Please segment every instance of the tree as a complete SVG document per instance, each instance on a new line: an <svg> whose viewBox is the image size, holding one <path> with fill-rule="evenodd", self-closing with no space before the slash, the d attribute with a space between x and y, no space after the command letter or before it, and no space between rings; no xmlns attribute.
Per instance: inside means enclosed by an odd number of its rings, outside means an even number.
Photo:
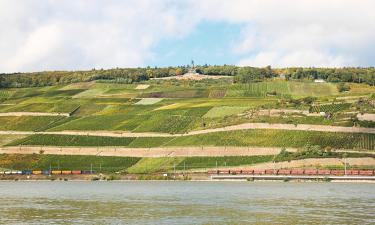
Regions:
<svg viewBox="0 0 375 225"><path fill-rule="evenodd" d="M2 76L0 76L0 89L2 87L6 87L4 86L5 84L5 78Z"/></svg>
<svg viewBox="0 0 375 225"><path fill-rule="evenodd" d="M345 92L350 90L350 86L348 84L344 83L339 83L337 86L339 92Z"/></svg>

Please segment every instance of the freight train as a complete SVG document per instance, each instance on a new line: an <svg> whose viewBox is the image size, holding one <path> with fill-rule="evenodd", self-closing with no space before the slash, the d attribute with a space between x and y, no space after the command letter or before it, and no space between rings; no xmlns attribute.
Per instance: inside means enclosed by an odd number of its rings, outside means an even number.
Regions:
<svg viewBox="0 0 375 225"><path fill-rule="evenodd" d="M375 176L375 170L346 170L346 174L344 170L339 170L317 169L267 169L263 170L243 169L216 169L214 170L208 170L208 174L215 175L230 175L228 174L235 175L313 175L328 176L326 175L335 176L342 176L346 175L355 176Z"/></svg>
<svg viewBox="0 0 375 225"><path fill-rule="evenodd" d="M71 175L90 174L96 174L96 171L88 170L9 170L7 171L0 171L0 175L44 175Z"/></svg>

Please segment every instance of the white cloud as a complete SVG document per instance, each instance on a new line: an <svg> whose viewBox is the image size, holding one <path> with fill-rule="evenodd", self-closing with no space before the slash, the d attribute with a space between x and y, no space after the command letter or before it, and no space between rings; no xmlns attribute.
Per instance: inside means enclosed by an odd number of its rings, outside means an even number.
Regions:
<svg viewBox="0 0 375 225"><path fill-rule="evenodd" d="M282 0L263 0L255 1L236 1L237 5L230 1L223 1L211 17L219 20L245 23L245 26L232 50L243 55L243 59L238 62L239 65L250 65L257 66L270 65L278 67L291 66L373 66L375 62L373 58L375 47L373 43L375 36L375 15L372 11L375 6L375 1L367 0L358 1L352 0Z"/></svg>
<svg viewBox="0 0 375 225"><path fill-rule="evenodd" d="M371 13L375 5L375 1L369 0L253 0L207 0L203 1L193 0L110 0L106 1L94 0L68 0L62 1L52 0L39 2L16 0L0 0L0 72L71 69L79 69L144 66L153 59L159 57L152 49L163 39L184 37L190 34L199 23L210 21L239 24L243 27L232 47L232 54L242 56L239 65L306 66L321 66L374 65L375 49L375 13Z"/></svg>
<svg viewBox="0 0 375 225"><path fill-rule="evenodd" d="M183 3L188 7L180 7L182 3L177 4L169 1L151 1L139 0L121 1L117 0L107 1L76 0L66 1L45 1L36 3L31 1L11 0L2 0L0 4L0 72L7 72L44 70L77 69L125 67L143 66L146 61L153 57L152 48L157 42L164 38L179 37L187 34L195 27L194 19L190 19L190 13L184 9L191 9L190 2Z"/></svg>

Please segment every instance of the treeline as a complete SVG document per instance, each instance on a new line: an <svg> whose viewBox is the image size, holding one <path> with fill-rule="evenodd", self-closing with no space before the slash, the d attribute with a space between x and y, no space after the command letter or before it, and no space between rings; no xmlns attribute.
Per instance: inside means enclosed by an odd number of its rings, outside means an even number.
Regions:
<svg viewBox="0 0 375 225"><path fill-rule="evenodd" d="M241 67L229 65L219 66L210 66L206 65L197 67L197 72L206 75L219 75L234 76L234 81L243 83L252 82L259 80L263 80L268 78L280 76L284 77L289 80L309 80L322 79L331 82L347 82L364 83L375 86L375 68L372 67L366 68L296 68L271 69L269 66L264 68L246 67Z"/></svg>
<svg viewBox="0 0 375 225"><path fill-rule="evenodd" d="M346 82L365 83L375 86L375 68L371 67L372 68L295 68L273 69L269 66L264 68L244 67L239 67L231 65L217 66L209 66L205 65L197 68L197 72L206 75L221 75L234 76L234 81L242 83L252 82L269 78L280 76L284 77L288 80L309 80L322 79L331 82Z"/></svg>
<svg viewBox="0 0 375 225"><path fill-rule="evenodd" d="M362 83L366 83L373 86L375 85L375 68L371 67L372 68L293 68L279 69L278 72L285 75L287 79L293 79L297 80L302 79L311 79L309 80L317 79L321 79L325 80L329 82L349 82Z"/></svg>
<svg viewBox="0 0 375 225"><path fill-rule="evenodd" d="M99 70L81 71L51 71L27 73L0 74L0 87L34 87L55 85L98 80L103 80L118 83L131 83L143 81L152 78L164 77L176 75L180 75L187 72L187 68L183 67L153 68L147 67L149 68L120 68L104 70L103 69Z"/></svg>
<svg viewBox="0 0 375 225"><path fill-rule="evenodd" d="M189 66L181 66L182 67L150 68L152 67L142 68L120 68L104 70L74 71L51 71L27 73L0 74L0 87L30 87L56 85L97 80L114 83L131 83L143 81L153 78L166 77L170 76L181 75L189 71ZM346 82L365 83L375 86L375 68L295 68L273 69L269 66L263 68L249 67L240 67L231 65L215 66L204 65L195 67L197 73L208 75L220 75L233 76L234 82L243 83L256 82L275 77L281 77L290 80L307 80L322 79L331 82Z"/></svg>
<svg viewBox="0 0 375 225"><path fill-rule="evenodd" d="M207 75L219 75L234 76L234 82L243 83L245 83L257 81L261 81L265 79L275 77L277 74L272 70L270 66L264 67L266 68L246 67L241 67L230 65L225 65L223 66L205 66L199 67L195 70L199 73Z"/></svg>

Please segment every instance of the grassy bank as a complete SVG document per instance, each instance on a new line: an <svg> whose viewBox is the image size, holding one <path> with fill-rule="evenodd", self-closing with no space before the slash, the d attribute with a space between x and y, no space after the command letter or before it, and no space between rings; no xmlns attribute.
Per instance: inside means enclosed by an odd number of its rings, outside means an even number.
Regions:
<svg viewBox="0 0 375 225"><path fill-rule="evenodd" d="M137 163L141 159L134 157L118 157L96 156L81 156L59 155L55 155L33 154L29 155L9 154L0 154L0 168L5 168L9 169L22 170L26 169L35 170L48 170L51 168L55 170L88 170L92 169L99 172L110 173L119 171L123 171Z"/></svg>

